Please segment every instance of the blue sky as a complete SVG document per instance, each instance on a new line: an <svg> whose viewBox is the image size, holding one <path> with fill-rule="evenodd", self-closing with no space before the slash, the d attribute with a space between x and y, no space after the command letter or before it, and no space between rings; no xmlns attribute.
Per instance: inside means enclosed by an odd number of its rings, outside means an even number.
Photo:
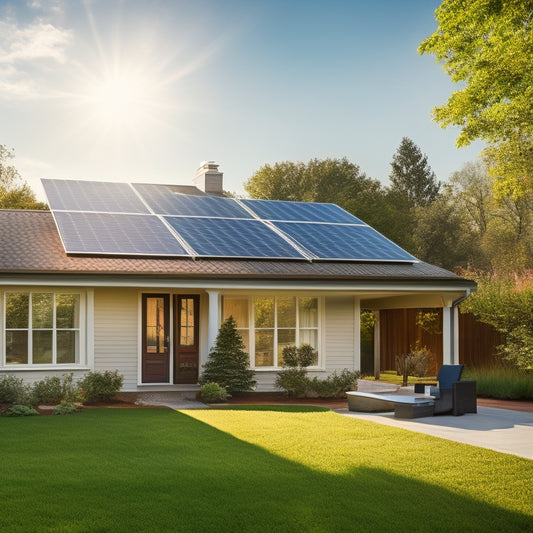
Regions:
<svg viewBox="0 0 533 533"><path fill-rule="evenodd" d="M282 160L307 161L312 158L347 157L369 176L388 184L391 157L405 135L421 147L440 181L476 157L483 147L480 143L462 149L455 148L456 129L443 130L431 120L431 108L444 102L456 88L431 56L418 56L417 45L435 30L434 10L440 2L429 0L306 0L202 0L86 0L0 0L0 143L16 150L15 165L41 198L40 177L188 184L202 160L216 160L225 175L225 189L242 192L242 185L260 166Z"/></svg>

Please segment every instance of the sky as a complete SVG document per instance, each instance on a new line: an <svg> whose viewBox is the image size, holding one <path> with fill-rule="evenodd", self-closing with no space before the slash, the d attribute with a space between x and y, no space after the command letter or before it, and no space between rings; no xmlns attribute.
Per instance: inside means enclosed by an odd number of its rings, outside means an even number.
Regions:
<svg viewBox="0 0 533 533"><path fill-rule="evenodd" d="M456 87L431 55L420 56L417 51L420 42L438 28L433 13L440 2L429 0L31 0L0 0L0 143L15 151L14 165L40 198L44 199L40 178L86 179L106 181L190 184L201 161L214 160L221 166L225 189L243 194L243 185L261 166L277 162L346 157L360 167L361 172L387 185L392 157L404 136L411 138L420 148L440 181L445 181L484 148L480 142L459 150L455 145L458 129L443 129L431 119L431 108L444 103Z"/></svg>

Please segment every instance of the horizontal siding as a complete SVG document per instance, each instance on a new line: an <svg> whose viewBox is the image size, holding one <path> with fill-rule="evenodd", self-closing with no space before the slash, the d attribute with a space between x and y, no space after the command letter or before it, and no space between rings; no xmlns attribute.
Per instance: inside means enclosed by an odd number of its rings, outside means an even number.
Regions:
<svg viewBox="0 0 533 533"><path fill-rule="evenodd" d="M330 372L347 368L354 371L355 336L354 331L354 297L326 297L325 302L324 346L326 359L325 364L326 369Z"/></svg>
<svg viewBox="0 0 533 533"><path fill-rule="evenodd" d="M96 371L117 370L124 376L123 390L136 390L138 379L138 292L134 289L123 289L108 288L95 290L94 299L94 366Z"/></svg>

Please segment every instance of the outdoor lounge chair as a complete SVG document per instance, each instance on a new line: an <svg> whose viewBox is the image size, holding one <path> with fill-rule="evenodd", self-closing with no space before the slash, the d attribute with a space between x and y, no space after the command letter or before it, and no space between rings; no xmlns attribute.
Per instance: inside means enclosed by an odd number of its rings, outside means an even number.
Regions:
<svg viewBox="0 0 533 533"><path fill-rule="evenodd" d="M460 379L464 365L442 365L437 376L438 387L431 386L433 384L427 384L421 383L415 384L415 393L424 393L426 386L430 386L430 395L434 397L434 414L441 414L450 413L456 416L468 413L477 413L476 381L460 381Z"/></svg>

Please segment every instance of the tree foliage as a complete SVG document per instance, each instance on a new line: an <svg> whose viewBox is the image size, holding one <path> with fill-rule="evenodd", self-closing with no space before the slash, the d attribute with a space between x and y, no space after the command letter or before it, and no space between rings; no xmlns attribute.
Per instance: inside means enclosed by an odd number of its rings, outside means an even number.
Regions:
<svg viewBox="0 0 533 533"><path fill-rule="evenodd" d="M451 95L446 104L433 110L434 119L443 126L460 126L461 132L457 140L457 146L467 145L478 138L490 143L485 154L491 158L491 174L498 178L495 182L495 191L498 196L512 195L518 197L533 189L533 60L533 3L529 0L445 0L436 11L436 18L439 25L437 31L422 42L419 48L420 53L434 54L454 83L460 83L462 88Z"/></svg>
<svg viewBox="0 0 533 533"><path fill-rule="evenodd" d="M391 164L392 170L390 175L391 185L391 190L399 193L405 196L410 207L419 207L427 205L432 202L438 197L440 185L428 162L427 156L423 154L420 149L411 139L404 136L397 151L393 156Z"/></svg>
<svg viewBox="0 0 533 533"><path fill-rule="evenodd" d="M253 372L249 367L249 356L246 352L243 340L237 329L237 325L233 316L229 316L220 327L214 346L210 350L209 356L199 380L200 384L215 383L223 387L231 394L245 392L252 390L256 383L253 379Z"/></svg>
<svg viewBox="0 0 533 533"><path fill-rule="evenodd" d="M5 145L0 145L0 209L48 209L47 205L37 201L34 193L25 181L21 177L16 168L8 163L14 156L13 151L8 149Z"/></svg>

